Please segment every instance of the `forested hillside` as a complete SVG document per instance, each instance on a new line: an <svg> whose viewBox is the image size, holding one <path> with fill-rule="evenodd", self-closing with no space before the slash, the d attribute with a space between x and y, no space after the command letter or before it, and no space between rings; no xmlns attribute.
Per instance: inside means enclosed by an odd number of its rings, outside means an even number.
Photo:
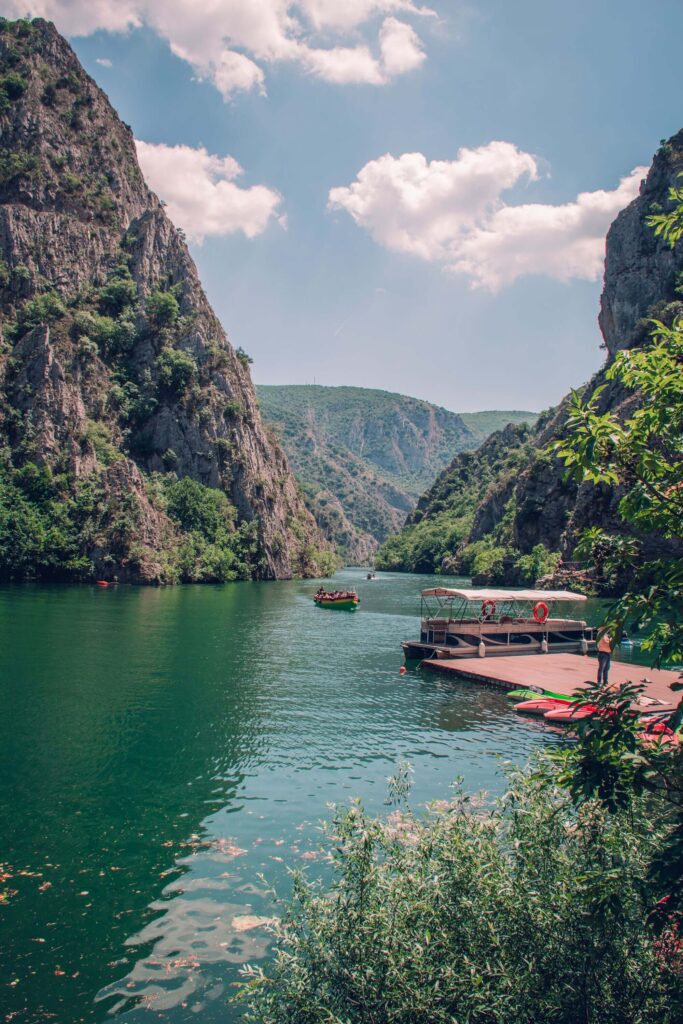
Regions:
<svg viewBox="0 0 683 1024"><path fill-rule="evenodd" d="M491 431L510 422L535 421L534 413L493 411L460 415L411 397L373 389L306 385L275 386L257 385L257 394L263 417L278 434L320 527L350 561L365 562L372 557L380 542L399 529L425 487L456 453L476 448Z"/></svg>

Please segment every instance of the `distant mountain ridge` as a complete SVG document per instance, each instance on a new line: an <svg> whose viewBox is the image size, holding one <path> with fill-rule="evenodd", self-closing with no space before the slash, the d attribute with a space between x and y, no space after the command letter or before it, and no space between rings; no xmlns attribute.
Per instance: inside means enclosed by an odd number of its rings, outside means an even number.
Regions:
<svg viewBox="0 0 683 1024"><path fill-rule="evenodd" d="M458 414L420 399L381 390L348 386L330 387L319 385L257 385L257 396L264 420L277 433L320 527L349 561L367 562L388 535L399 530L416 503L417 498L457 453L476 449L491 432L509 423L534 422L537 414L524 411L492 411Z"/></svg>

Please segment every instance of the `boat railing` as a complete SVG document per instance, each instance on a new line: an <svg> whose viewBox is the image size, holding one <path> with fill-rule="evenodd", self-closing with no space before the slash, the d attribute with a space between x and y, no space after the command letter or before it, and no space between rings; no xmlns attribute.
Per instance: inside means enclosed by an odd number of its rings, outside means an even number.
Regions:
<svg viewBox="0 0 683 1024"><path fill-rule="evenodd" d="M468 626L516 625L550 628L561 625L566 626L569 622L577 629L587 629L587 623L583 620L549 617L543 623L532 616L493 615L484 617L432 618L422 618L422 628L442 630L452 627L461 628Z"/></svg>

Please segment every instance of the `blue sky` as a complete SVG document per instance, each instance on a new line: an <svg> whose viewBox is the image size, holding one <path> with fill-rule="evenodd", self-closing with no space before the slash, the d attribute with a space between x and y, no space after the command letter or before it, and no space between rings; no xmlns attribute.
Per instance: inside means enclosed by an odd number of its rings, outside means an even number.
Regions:
<svg viewBox="0 0 683 1024"><path fill-rule="evenodd" d="M144 146L142 163L152 185L187 231L204 286L233 343L250 352L257 383L352 384L405 392L457 410L548 407L589 376L603 361L597 325L601 248L607 224L632 195L660 140L683 127L682 3L665 0L645 4L622 0L435 2L421 6L400 0L215 0L211 15L185 0L101 0L94 10L83 0L1 0L0 10L9 15L30 11L53 19Z"/></svg>

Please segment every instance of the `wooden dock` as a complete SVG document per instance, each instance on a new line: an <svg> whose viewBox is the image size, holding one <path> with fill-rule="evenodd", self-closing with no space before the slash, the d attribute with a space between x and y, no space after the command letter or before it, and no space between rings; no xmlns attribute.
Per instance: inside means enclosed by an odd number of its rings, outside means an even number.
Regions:
<svg viewBox="0 0 683 1024"><path fill-rule="evenodd" d="M575 654L553 653L521 656L500 656L480 658L426 659L420 663L423 667L507 691L533 686L569 696L584 688L587 682L597 678L597 659ZM637 665L612 660L609 672L609 684L646 681L645 696L662 703L662 710L677 705L679 696L669 688L682 677L678 671L652 669Z"/></svg>

